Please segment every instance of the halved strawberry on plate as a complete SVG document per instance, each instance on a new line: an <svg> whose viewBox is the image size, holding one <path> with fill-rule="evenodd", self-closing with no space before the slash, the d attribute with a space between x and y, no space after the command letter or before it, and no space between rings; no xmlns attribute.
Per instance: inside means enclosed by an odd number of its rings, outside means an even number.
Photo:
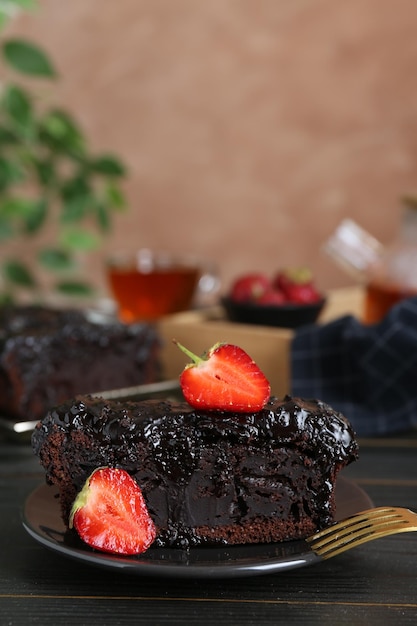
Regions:
<svg viewBox="0 0 417 626"><path fill-rule="evenodd" d="M73 504L69 521L69 528L74 527L82 540L91 547L104 552L128 555L139 554L145 551L153 542L156 536L156 527L149 514L140 488L133 478L124 470L110 467L103 467L95 470L88 478Z"/></svg>

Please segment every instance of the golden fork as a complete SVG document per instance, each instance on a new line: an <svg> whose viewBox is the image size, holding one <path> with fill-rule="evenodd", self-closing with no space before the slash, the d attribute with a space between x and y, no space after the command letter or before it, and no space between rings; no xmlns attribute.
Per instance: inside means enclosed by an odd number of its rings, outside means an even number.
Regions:
<svg viewBox="0 0 417 626"><path fill-rule="evenodd" d="M377 507L358 513L314 534L306 540L314 552L323 559L327 559L366 542L393 534L405 532L417 531L417 514L408 509L396 507Z"/></svg>

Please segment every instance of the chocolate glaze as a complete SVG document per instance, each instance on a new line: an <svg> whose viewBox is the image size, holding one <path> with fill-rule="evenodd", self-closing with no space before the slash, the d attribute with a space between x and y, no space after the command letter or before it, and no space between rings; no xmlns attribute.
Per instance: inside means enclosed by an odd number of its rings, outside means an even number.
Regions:
<svg viewBox="0 0 417 626"><path fill-rule="evenodd" d="M156 401L117 403L86 397L53 409L36 428L32 438L34 450L47 471L47 481L60 486L64 520L77 492L93 469L105 465L123 467L135 477L143 492L150 512L159 530L158 543L162 545L190 545L207 542L238 543L275 540L303 536L331 522L334 508L334 480L339 469L357 457L357 446L352 429L345 418L320 401L286 397L282 399L273 398L261 412L236 414L224 412L195 411L186 404Z"/></svg>

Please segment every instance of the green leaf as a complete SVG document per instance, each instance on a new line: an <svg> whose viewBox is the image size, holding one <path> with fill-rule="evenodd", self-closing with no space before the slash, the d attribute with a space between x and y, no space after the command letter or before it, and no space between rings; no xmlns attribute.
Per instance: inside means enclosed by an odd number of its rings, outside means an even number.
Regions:
<svg viewBox="0 0 417 626"><path fill-rule="evenodd" d="M27 75L47 77L52 78L56 76L56 73L51 62L45 52L36 45L27 41L19 39L10 39L3 44L3 53L6 61L13 69Z"/></svg>
<svg viewBox="0 0 417 626"><path fill-rule="evenodd" d="M92 161L90 164L92 171L108 176L113 177L118 177L125 176L126 170L124 166L120 160L113 156L109 155L104 155Z"/></svg>
<svg viewBox="0 0 417 626"><path fill-rule="evenodd" d="M87 283L80 281L63 281L56 284L55 287L57 291L70 296L79 296L86 297L94 295L94 289Z"/></svg>
<svg viewBox="0 0 417 626"><path fill-rule="evenodd" d="M12 260L8 260L3 265L3 272L5 277L9 282L21 287L32 288L36 287L36 281L34 277L26 265L18 261Z"/></svg>
<svg viewBox="0 0 417 626"><path fill-rule="evenodd" d="M31 235L39 231L45 222L46 221L48 205L45 199L41 199L30 202L29 210L24 219L24 232Z"/></svg>
<svg viewBox="0 0 417 626"><path fill-rule="evenodd" d="M86 215L89 207L90 201L90 197L75 197L72 199L63 203L62 207L62 211L61 215L60 220L62 224L68 224L80 222Z"/></svg>
<svg viewBox="0 0 417 626"><path fill-rule="evenodd" d="M10 159L2 158L0 155L0 192L4 193L7 188L12 185L24 179L24 174L21 168L15 163Z"/></svg>
<svg viewBox="0 0 417 626"><path fill-rule="evenodd" d="M48 146L52 150L70 157L79 158L85 153L85 143L83 135L72 117L67 113L60 110L52 110L45 115L40 122L39 133L40 140Z"/></svg>
<svg viewBox="0 0 417 626"><path fill-rule="evenodd" d="M4 293L0 293L0 307L14 304L14 300L13 295L7 292L2 292Z"/></svg>
<svg viewBox="0 0 417 626"><path fill-rule="evenodd" d="M75 199L83 198L91 195L91 189L87 178L82 175L77 173L76 175L66 180L62 185L60 189L60 195L64 202L69 201Z"/></svg>
<svg viewBox="0 0 417 626"><path fill-rule="evenodd" d="M7 197L0 204L0 216L3 221L5 232L12 234L10 229L13 229L13 235L22 232L28 235L32 235L38 231L45 222L47 214L47 204L45 199L34 200L25 198ZM7 220L9 223L9 228L5 228Z"/></svg>
<svg viewBox="0 0 417 626"><path fill-rule="evenodd" d="M13 9L17 6L26 9L31 9L36 8L37 4L36 0L0 0L0 5L1 9L8 13L11 13Z"/></svg>
<svg viewBox="0 0 417 626"><path fill-rule="evenodd" d="M0 146L6 146L15 145L18 141L17 137L16 136L9 128L1 126L0 129Z"/></svg>
<svg viewBox="0 0 417 626"><path fill-rule="evenodd" d="M73 223L81 221L86 215L95 201L91 188L86 178L78 175L64 182L58 192L62 200L61 223Z"/></svg>
<svg viewBox="0 0 417 626"><path fill-rule="evenodd" d="M33 9L37 7L37 1L35 0L9 0L13 5L17 5L25 9Z"/></svg>
<svg viewBox="0 0 417 626"><path fill-rule="evenodd" d="M38 257L40 264L47 269L53 271L61 271L71 269L74 265L71 255L67 252L57 248L45 248L39 252Z"/></svg>
<svg viewBox="0 0 417 626"><path fill-rule="evenodd" d="M20 222L24 225L29 222L43 210L42 204L45 200L33 200L30 198L21 198L7 197L0 204L0 215L16 222Z"/></svg>
<svg viewBox="0 0 417 626"><path fill-rule="evenodd" d="M110 183L106 185L105 192L107 202L112 209L124 209L126 206L126 201L123 193L119 186L110 182Z"/></svg>
<svg viewBox="0 0 417 626"><path fill-rule="evenodd" d="M76 251L90 251L95 249L99 246L100 240L96 234L80 229L70 229L72 230L67 230L62 233L60 239L63 246L68 249Z"/></svg>
<svg viewBox="0 0 417 626"><path fill-rule="evenodd" d="M4 107L11 120L15 123L19 131L27 135L31 134L33 131L33 118L31 98L27 92L21 88L14 85L11 85L6 88L3 98Z"/></svg>
<svg viewBox="0 0 417 626"><path fill-rule="evenodd" d="M102 232L107 233L111 230L111 224L110 213L107 207L100 202L96 207L96 213L97 223L99 227Z"/></svg>
<svg viewBox="0 0 417 626"><path fill-rule="evenodd" d="M6 217L16 220L26 220L29 216L33 209L34 201L30 199L22 198L10 197L6 197L0 204L0 214Z"/></svg>
<svg viewBox="0 0 417 626"><path fill-rule="evenodd" d="M56 175L55 171L54 162L50 159L37 159L35 158L33 162L36 172L38 180L41 186L48 188L53 187L56 181Z"/></svg>
<svg viewBox="0 0 417 626"><path fill-rule="evenodd" d="M62 209L60 219L61 223L66 224L79 222L84 219L89 212L95 207L96 199L87 178L80 174L64 182L58 192L62 200Z"/></svg>
<svg viewBox="0 0 417 626"><path fill-rule="evenodd" d="M0 241L4 241L8 239L11 239L15 234L15 230L12 223L11 224L11 220L1 215L0 216Z"/></svg>

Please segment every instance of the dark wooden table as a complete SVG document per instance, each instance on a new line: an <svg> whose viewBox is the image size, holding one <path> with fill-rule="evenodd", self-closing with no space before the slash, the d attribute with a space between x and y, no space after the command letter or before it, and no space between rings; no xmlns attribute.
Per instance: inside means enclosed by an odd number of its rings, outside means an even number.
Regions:
<svg viewBox="0 0 417 626"><path fill-rule="evenodd" d="M217 625L274 625L278 623L323 626L417 624L417 533L401 534L366 544L328 561L300 569L253 577L216 580L149 578L104 570L66 558L42 546L27 533L21 524L21 509L26 498L36 486L44 482L44 476L28 444L0 441L0 582L0 626L54 625L92 625L109 626L133 624L182 626L190 624ZM357 463L344 472L344 476L358 483L371 497L375 505L394 505L417 509L417 438L414 433L397 439L361 441L361 457Z"/></svg>

